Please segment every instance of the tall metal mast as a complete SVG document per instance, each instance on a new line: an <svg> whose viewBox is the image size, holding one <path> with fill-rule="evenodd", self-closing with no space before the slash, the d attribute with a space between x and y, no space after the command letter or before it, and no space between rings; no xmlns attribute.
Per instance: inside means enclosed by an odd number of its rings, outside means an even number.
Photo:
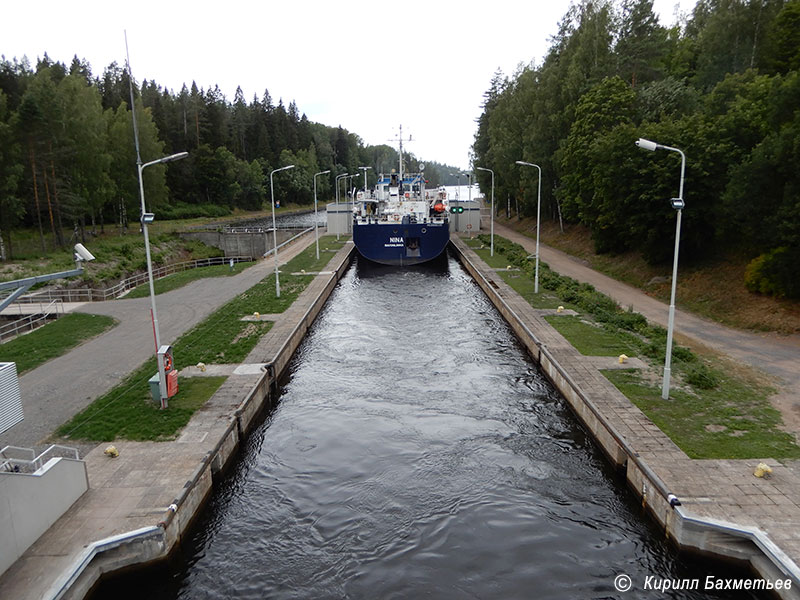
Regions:
<svg viewBox="0 0 800 600"><path fill-rule="evenodd" d="M403 175L403 142L404 140L402 134L402 125L400 125L399 130L399 135L393 140L399 140L399 168L400 186L402 189ZM404 141L412 141L412 137L411 135Z"/></svg>

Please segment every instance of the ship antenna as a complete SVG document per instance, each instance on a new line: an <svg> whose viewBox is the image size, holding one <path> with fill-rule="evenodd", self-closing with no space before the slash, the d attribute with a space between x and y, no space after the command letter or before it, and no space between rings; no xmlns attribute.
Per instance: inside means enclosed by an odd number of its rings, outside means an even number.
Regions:
<svg viewBox="0 0 800 600"><path fill-rule="evenodd" d="M399 135L391 140L390 141L399 141L399 180L402 188L403 174L403 144L402 125L399 125ZM406 141L412 141L412 137L410 134Z"/></svg>

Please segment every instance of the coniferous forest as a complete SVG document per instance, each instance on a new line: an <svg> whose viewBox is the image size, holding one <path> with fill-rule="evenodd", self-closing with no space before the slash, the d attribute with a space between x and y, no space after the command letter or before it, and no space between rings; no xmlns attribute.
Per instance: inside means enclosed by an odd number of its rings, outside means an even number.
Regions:
<svg viewBox="0 0 800 600"><path fill-rule="evenodd" d="M26 58L0 59L0 253L3 261L14 258L14 232L20 228L35 229L42 252L69 245L70 231L84 239L86 231L98 231L115 224L137 223L141 212L127 70L113 62L95 77L90 64L75 57L69 66L43 55L33 67ZM269 203L269 172L291 163L298 167L274 179L276 197L298 204L313 203L313 175L331 169L331 174L317 179L319 201L326 202L333 197L336 174L361 174L359 166L371 166L368 176L372 185L378 174L398 167L398 152L389 145L369 146L347 129L310 122L294 103L275 102L267 91L247 102L239 88L230 103L217 87L207 90L184 86L177 94L149 79L133 85L142 162L188 150L185 160L151 166L143 171L147 208L160 219L229 215L234 209L259 210ZM443 184L454 168L426 159L426 175L432 185ZM415 170L420 160L404 151L405 168ZM364 187L360 175L352 185Z"/></svg>
<svg viewBox="0 0 800 600"><path fill-rule="evenodd" d="M677 153L664 150L649 152L635 147L639 137L681 149L687 156L680 262L723 259L731 253L744 253L749 263L745 282L751 291L800 298L800 0L700 0L685 21L669 29L659 24L650 0L584 0L573 4L562 20L543 63L526 65L509 77L497 72L486 93L473 148L475 165L494 169L497 198L517 198L522 214L535 215L537 202L537 170L516 165L517 159L537 164L543 169L542 217L588 226L597 252L616 253L637 250L651 263L666 263L672 260L676 218L670 200L678 195L681 159ZM477 171L482 190L490 189L488 173Z"/></svg>

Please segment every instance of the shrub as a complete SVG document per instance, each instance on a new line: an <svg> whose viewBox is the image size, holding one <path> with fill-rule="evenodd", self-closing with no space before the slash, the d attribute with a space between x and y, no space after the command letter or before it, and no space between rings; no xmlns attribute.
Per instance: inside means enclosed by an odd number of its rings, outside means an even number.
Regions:
<svg viewBox="0 0 800 600"><path fill-rule="evenodd" d="M706 390L708 389L712 389L718 385L719 381L715 373L704 364L699 363L694 365L693 365L687 370L685 380L691 385L697 388Z"/></svg>
<svg viewBox="0 0 800 600"><path fill-rule="evenodd" d="M800 248L779 247L757 257L748 264L745 274L745 285L749 291L779 297L800 298Z"/></svg>

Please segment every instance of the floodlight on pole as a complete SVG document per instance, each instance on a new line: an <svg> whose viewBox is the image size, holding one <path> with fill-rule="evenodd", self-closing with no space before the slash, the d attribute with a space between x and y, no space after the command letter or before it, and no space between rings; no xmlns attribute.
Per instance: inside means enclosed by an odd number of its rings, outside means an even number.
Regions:
<svg viewBox="0 0 800 600"><path fill-rule="evenodd" d="M671 204L677 212L671 293L669 309L665 363L662 387L662 399L667 400L669 396L671 369L671 361L673 337L677 276L682 209L686 206L683 195L686 159L685 154L680 149L659 144L643 138L641 138L634 143L640 148L651 151L662 149L679 153L681 157L681 171L678 198L671 198Z"/></svg>
<svg viewBox="0 0 800 600"><path fill-rule="evenodd" d="M320 257L319 246L318 226L317 205L317 176L330 173L330 170L326 170L315 174L314 177L314 203L315 225L314 224L315 232L316 254L316 258L318 261Z"/></svg>
<svg viewBox="0 0 800 600"><path fill-rule="evenodd" d="M492 169L481 167L476 167L476 169L486 171L491 173L491 209L490 232L490 257L494 255L493 251L494 247L494 179L494 172Z"/></svg>
<svg viewBox="0 0 800 600"><path fill-rule="evenodd" d="M535 272L535 282L534 293L538 295L539 271L539 261L540 219L541 191L542 170L540 166L536 164L518 160L516 164L524 166L534 167L538 169L538 176L537 211L536 233Z"/></svg>
<svg viewBox="0 0 800 600"><path fill-rule="evenodd" d="M270 176L271 203L272 213L273 234L274 248L273 250L274 254L274 260L276 284L276 297L279 298L280 294L279 273L278 266L278 258L277 235L275 213L275 203L273 177L274 173L294 168L296 165L290 165L271 171Z"/></svg>

